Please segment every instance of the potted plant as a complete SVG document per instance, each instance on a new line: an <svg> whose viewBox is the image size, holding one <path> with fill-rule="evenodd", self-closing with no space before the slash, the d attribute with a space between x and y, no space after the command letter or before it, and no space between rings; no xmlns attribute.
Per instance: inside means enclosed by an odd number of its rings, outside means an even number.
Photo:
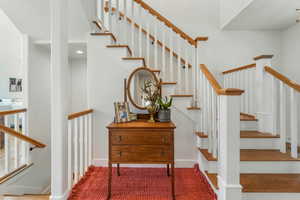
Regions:
<svg viewBox="0 0 300 200"><path fill-rule="evenodd" d="M171 96L171 98L165 97L164 99L160 97L158 100L158 103L160 107L158 115L158 118L160 122L170 122L171 120L171 112L170 107L172 106L172 102L173 100Z"/></svg>

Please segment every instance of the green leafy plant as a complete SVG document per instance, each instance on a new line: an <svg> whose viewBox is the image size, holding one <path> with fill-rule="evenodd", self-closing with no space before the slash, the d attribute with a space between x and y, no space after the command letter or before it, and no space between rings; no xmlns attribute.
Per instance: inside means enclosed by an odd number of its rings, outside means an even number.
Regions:
<svg viewBox="0 0 300 200"><path fill-rule="evenodd" d="M157 102L159 104L160 108L160 109L164 110L168 110L172 105L173 98L171 97L172 98L168 98L167 95L164 99L160 97Z"/></svg>

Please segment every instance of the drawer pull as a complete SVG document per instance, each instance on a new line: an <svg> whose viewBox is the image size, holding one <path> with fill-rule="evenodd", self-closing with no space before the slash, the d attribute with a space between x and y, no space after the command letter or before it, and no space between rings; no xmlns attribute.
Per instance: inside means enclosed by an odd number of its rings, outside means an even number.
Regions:
<svg viewBox="0 0 300 200"><path fill-rule="evenodd" d="M163 140L162 140L165 145L166 142L166 137L163 137Z"/></svg>
<svg viewBox="0 0 300 200"><path fill-rule="evenodd" d="M120 143L122 140L122 136L119 136L118 138Z"/></svg>
<svg viewBox="0 0 300 200"><path fill-rule="evenodd" d="M122 157L122 152L120 151L119 153L119 157Z"/></svg>

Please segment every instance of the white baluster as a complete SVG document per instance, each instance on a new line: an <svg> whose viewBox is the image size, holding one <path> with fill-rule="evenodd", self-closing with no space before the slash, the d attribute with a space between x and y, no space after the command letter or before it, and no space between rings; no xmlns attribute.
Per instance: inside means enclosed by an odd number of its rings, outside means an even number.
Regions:
<svg viewBox="0 0 300 200"><path fill-rule="evenodd" d="M208 117L207 124L207 130L209 144L208 151L210 153L214 152L213 151L213 145L212 128L212 97L211 98L212 91L211 93L212 87L211 88L210 84L207 80L207 87L208 85L207 92L207 119Z"/></svg>
<svg viewBox="0 0 300 200"><path fill-rule="evenodd" d="M281 80L280 85L280 150L282 153L286 153L286 92L285 87L283 82Z"/></svg>
<svg viewBox="0 0 300 200"><path fill-rule="evenodd" d="M92 162L92 144L93 146L92 139L92 125L93 115L91 114L88 115L89 118L88 123L89 121L89 126L88 124L89 128L88 132L89 144L89 166L91 166Z"/></svg>
<svg viewBox="0 0 300 200"><path fill-rule="evenodd" d="M19 166L20 151L19 148L19 139L15 137L14 140L14 166L16 170ZM19 115L18 113L14 115L14 130L17 132L19 132Z"/></svg>
<svg viewBox="0 0 300 200"><path fill-rule="evenodd" d="M104 0L100 0L100 4L101 8L99 9L101 9L100 14L101 12L101 19L103 25L105 21L105 17L104 13L105 15L104 4Z"/></svg>
<svg viewBox="0 0 300 200"><path fill-rule="evenodd" d="M184 41L184 45L185 57L184 55L185 63L184 73L185 75L185 94L189 94L190 93L189 88L189 79L188 75L189 71L189 66L188 51L188 43L186 43L185 39Z"/></svg>
<svg viewBox="0 0 300 200"><path fill-rule="evenodd" d="M195 107L199 106L198 105L198 91L199 81L198 81L200 77L199 71L198 54L198 50L197 46L193 49L195 50L194 55L194 64L193 68L194 76L193 75L194 82L193 80L194 86L193 84L194 92L193 90L194 96L194 102L193 102Z"/></svg>
<svg viewBox="0 0 300 200"><path fill-rule="evenodd" d="M182 85L181 74L181 59L180 55L181 51L181 46L180 41L181 43L181 39L178 35L177 37L177 93L180 94L181 92Z"/></svg>
<svg viewBox="0 0 300 200"><path fill-rule="evenodd" d="M84 149L85 147L84 154L84 171L86 172L88 168L88 133L89 135L88 130L88 116L85 115L84 118L84 129L85 127L84 134Z"/></svg>
<svg viewBox="0 0 300 200"><path fill-rule="evenodd" d="M250 93L249 82L249 76L250 74L248 69L246 69L245 72L244 80L245 84L244 101L245 99L245 111L246 113L250 113L249 106L249 93L250 95L249 91Z"/></svg>
<svg viewBox="0 0 300 200"><path fill-rule="evenodd" d="M78 118L75 118L74 121L74 141L73 139L74 145L73 144L74 148L74 184L76 184L77 183L79 179L78 174L79 176L79 162L78 158L79 154L78 156L79 151L78 144Z"/></svg>
<svg viewBox="0 0 300 200"><path fill-rule="evenodd" d="M68 189L71 190L72 186L72 177L73 179L72 174L72 120L69 120L68 123L68 134L67 138L68 144Z"/></svg>
<svg viewBox="0 0 300 200"><path fill-rule="evenodd" d="M112 17L113 12L112 9L112 0L109 0L108 3L108 18L109 30L112 34L113 32Z"/></svg>
<svg viewBox="0 0 300 200"><path fill-rule="evenodd" d="M290 90L291 94L290 99L291 97L291 102L290 100L291 105L290 110L291 108L291 119L290 117L291 125L291 156L294 158L298 158L298 105L297 92L295 89L291 88Z"/></svg>
<svg viewBox="0 0 300 200"><path fill-rule="evenodd" d="M83 149L84 149L83 146L84 143L83 138L83 133L84 129L83 124L83 117L80 117L79 120L80 123L79 128L79 160L80 158L79 170L80 178L82 177L84 173L83 174L84 169L83 164L84 166L83 161L84 163L83 156L83 152L84 154Z"/></svg>
<svg viewBox="0 0 300 200"><path fill-rule="evenodd" d="M128 32L127 34L128 30L127 17L127 0L123 0L123 5L124 19L123 18L124 26L124 30L122 30L124 34L124 40L126 44L129 44L128 37Z"/></svg>
<svg viewBox="0 0 300 200"><path fill-rule="evenodd" d="M10 145L11 147L10 140L10 136L8 134L4 134L5 140L5 168L5 173L9 173L10 171L11 164L10 162L11 156L11 152L10 147L11 149ZM6 127L10 127L9 124L9 119L8 121L9 116L5 115L7 116L4 116L4 123Z"/></svg>
<svg viewBox="0 0 300 200"><path fill-rule="evenodd" d="M167 78L166 73L167 75L166 68L166 53L165 49L166 45L166 35L165 30L164 23L161 23L162 40L162 56L161 54L162 60L162 66L161 77L163 80Z"/></svg>
<svg viewBox="0 0 300 200"><path fill-rule="evenodd" d="M21 143L22 161L21 159L22 164L29 164L27 159L28 157L27 158L27 154L29 147L26 145L29 144L24 141L22 141ZM22 122L21 121L22 127L22 133L23 135L27 135L26 126L27 128L26 123L26 112L24 112L24 114L23 112L21 116Z"/></svg>
<svg viewBox="0 0 300 200"><path fill-rule="evenodd" d="M132 55L133 57L135 55L134 51L135 47L135 33L134 35L135 31L135 10L134 12L135 8L134 10L135 5L134 0L132 0L131 9L131 21L132 19L131 24L131 44L133 52L132 51Z"/></svg>
<svg viewBox="0 0 300 200"><path fill-rule="evenodd" d="M116 37L120 40L117 40L118 45L121 41L120 32L120 19L119 21L120 17L120 11L119 4L119 0L115 0L116 4L115 19L115 27L116 25L115 29L115 33Z"/></svg>
<svg viewBox="0 0 300 200"><path fill-rule="evenodd" d="M157 20L154 20L154 39L153 43L154 49L154 69L158 69L158 34L157 36L158 29Z"/></svg>
<svg viewBox="0 0 300 200"><path fill-rule="evenodd" d="M169 30L169 41L170 57L169 67L170 73L169 80L172 81L174 80L174 73L173 58L174 60L173 55L173 31L171 27Z"/></svg>
<svg viewBox="0 0 300 200"><path fill-rule="evenodd" d="M217 103L216 98L217 98L213 88L211 89L212 103L212 130L213 146L213 157L217 158L217 150L218 148L217 149L218 144L217 133L217 122L216 109Z"/></svg>
<svg viewBox="0 0 300 200"><path fill-rule="evenodd" d="M143 48L142 41L142 28L143 24L142 13L142 8L139 4L138 8L139 6L139 49L138 47L139 51L139 57L143 57L143 53L142 48Z"/></svg>
<svg viewBox="0 0 300 200"><path fill-rule="evenodd" d="M145 62L146 60L146 66L148 66L149 68L150 64L150 41L151 43L150 38L150 21L149 23L150 18L149 14L146 12L145 18L146 22L146 48L147 54L146 52L146 57Z"/></svg>
<svg viewBox="0 0 300 200"><path fill-rule="evenodd" d="M272 122L273 128L272 134L275 135L277 134L277 104L278 102L277 97L278 99L276 83L277 79L273 76L271 76L272 80L272 114L273 118Z"/></svg>

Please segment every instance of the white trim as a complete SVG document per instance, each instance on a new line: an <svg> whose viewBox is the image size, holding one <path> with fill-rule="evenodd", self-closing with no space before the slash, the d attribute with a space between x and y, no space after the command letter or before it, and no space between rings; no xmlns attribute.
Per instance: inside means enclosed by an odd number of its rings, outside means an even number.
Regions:
<svg viewBox="0 0 300 200"><path fill-rule="evenodd" d="M49 199L52 200L67 200L68 197L70 192L66 190L63 195L57 196L53 196L51 195Z"/></svg>
<svg viewBox="0 0 300 200"><path fill-rule="evenodd" d="M193 168L194 166L197 162L196 160L182 159L176 159L175 162L175 167L178 168ZM126 167L130 167L147 168L147 167L154 168L161 168L167 166L163 164L125 164L120 166ZM106 159L93 159L92 163L94 166L103 167L107 167L108 165L108 160Z"/></svg>

